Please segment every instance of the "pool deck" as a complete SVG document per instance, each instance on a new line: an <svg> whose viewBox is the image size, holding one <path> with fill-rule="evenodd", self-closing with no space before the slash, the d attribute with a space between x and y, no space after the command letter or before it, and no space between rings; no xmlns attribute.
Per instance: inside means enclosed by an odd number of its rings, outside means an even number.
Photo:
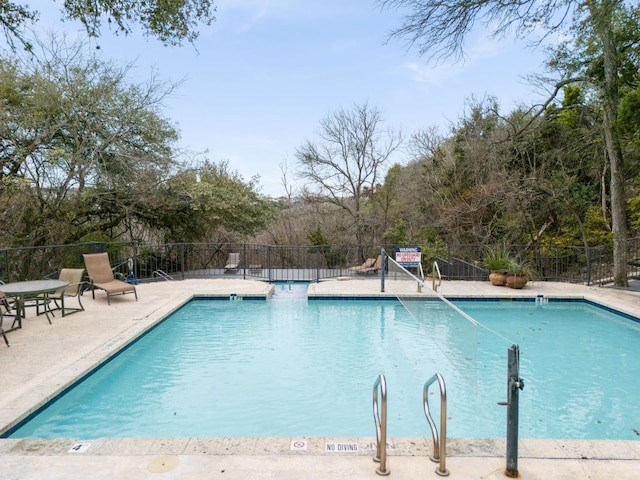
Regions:
<svg viewBox="0 0 640 480"><path fill-rule="evenodd" d="M28 439L0 439L0 478L37 480L76 479L216 479L377 479L376 464L372 460L376 445L375 436L360 438L271 438L71 439L36 440ZM243 296L270 296L272 286L258 281L233 279L162 282L138 285L139 302L130 295L113 297L109 306L103 293L85 294L83 300L86 310L62 318L58 311L50 326L44 316L36 316L33 308L28 308L22 329L8 333L10 349L0 342L0 431L7 430L92 368L195 295L226 296L233 293ZM520 439L518 467L521 479L640 479L640 438L637 440L617 441ZM640 315L640 291L531 281L522 291L492 286L487 282L443 282L438 291L446 296L506 297L543 295L547 297L584 298L633 315ZM451 479L505 479L505 439L447 439L447 466ZM432 445L425 423L425 438L389 438L387 465L392 479L442 478L434 472L437 465L428 459ZM379 279L339 279L310 284L309 295L381 296ZM327 443L357 445L357 451L341 452L327 450ZM390 282L385 289L389 295L400 286ZM13 318L4 319L4 328L9 327ZM629 405L630 409L638 411L638 405Z"/></svg>

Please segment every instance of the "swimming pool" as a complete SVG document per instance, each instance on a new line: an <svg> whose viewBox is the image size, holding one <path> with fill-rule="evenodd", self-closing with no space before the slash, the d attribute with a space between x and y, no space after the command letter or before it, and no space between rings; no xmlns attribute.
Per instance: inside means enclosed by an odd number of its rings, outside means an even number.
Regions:
<svg viewBox="0 0 640 480"><path fill-rule="evenodd" d="M389 435L394 436L429 436L421 404L422 383L436 371L443 373L449 394L449 437L504 437L506 411L497 403L506 400L506 343L484 328L475 330L476 347L455 344L457 336L469 343L469 335L459 335L447 325L447 314L441 302L424 302L424 318L442 317L444 321L432 321L427 339L422 318L412 317L399 302L390 300L264 301L260 300L226 301L203 299L190 302L9 436L14 437L72 438L174 436L372 436L371 387L378 373L385 372L389 394ZM552 302L541 306L531 302L458 302L459 306L496 332L521 345L521 373L526 385L521 395L520 432L524 438L637 438L638 417L626 406L636 404L640 391L636 381L640 368L635 352L640 342L639 324L584 302ZM456 369L437 344L445 343L465 357L473 352L474 374Z"/></svg>

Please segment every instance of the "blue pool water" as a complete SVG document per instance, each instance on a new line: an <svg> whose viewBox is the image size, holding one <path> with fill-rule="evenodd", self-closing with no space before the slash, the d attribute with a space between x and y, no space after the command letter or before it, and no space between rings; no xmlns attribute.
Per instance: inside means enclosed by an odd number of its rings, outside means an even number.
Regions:
<svg viewBox="0 0 640 480"><path fill-rule="evenodd" d="M637 406L640 398L640 324L584 302L556 302L540 305L530 302L463 301L456 304L488 328L475 328L459 320L443 302L422 302L407 309L395 300L341 300L237 301L202 299L190 302L9 435L14 438L32 437L53 438L232 436L375 436L372 412L372 385L380 372L386 375L389 403L389 436L430 436L422 408L422 384L437 371L444 375L448 396L448 437L505 437L505 407L497 404L506 400L507 350L513 341L521 346L521 375L526 383L520 397L520 437L525 438L562 438L637 439L640 422ZM435 389L430 403L438 419L438 393Z"/></svg>

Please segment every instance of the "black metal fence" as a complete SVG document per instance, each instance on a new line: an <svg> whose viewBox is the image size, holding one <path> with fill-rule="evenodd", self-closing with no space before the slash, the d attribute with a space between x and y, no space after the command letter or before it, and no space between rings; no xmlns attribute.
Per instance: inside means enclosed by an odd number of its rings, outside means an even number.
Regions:
<svg viewBox="0 0 640 480"><path fill-rule="evenodd" d="M291 246L253 244L190 244L184 243L153 245L144 244L92 242L88 243L65 245L0 249L0 280L6 282L55 276L62 267L84 267L83 254L107 252L115 272L125 278L132 275L139 281L218 277L251 278L268 281L319 281L325 278L359 275L351 268L363 263L355 245ZM608 246L582 247L556 246L558 247L513 248L514 255L527 260L533 267L536 279L595 285L602 285L612 281L613 250ZM487 280L489 272L482 267L482 247L478 245L459 245L446 247L423 247L424 271L431 272L433 260L437 261L441 272L449 280ZM640 277L640 238L629 239L629 277ZM380 248L392 253L395 246L382 246L374 251L365 252L367 257L375 257L380 254ZM133 270L129 271L129 258L133 258ZM237 256L237 265L229 261Z"/></svg>
<svg viewBox="0 0 640 480"><path fill-rule="evenodd" d="M319 281L320 279L348 275L351 271L348 266L356 260L356 247L341 245L315 246L281 246L254 244L167 244L169 245L140 246L137 252L130 253L134 256L137 276L143 279L166 278L178 279L229 276L259 279L269 281ZM231 254L237 254L237 264L234 258Z"/></svg>
<svg viewBox="0 0 640 480"><path fill-rule="evenodd" d="M354 273L349 267L358 264L356 247L347 245L307 246L281 246L250 244L176 244L144 245L128 243L105 243L94 242L81 244L0 249L0 280L7 282L55 276L62 267L80 268L84 266L83 254L107 252L115 273L125 279L133 274L138 281L218 277L253 278L268 281L318 281L322 279L349 275ZM133 271L129 271L129 258L133 258ZM237 261L230 262L236 253Z"/></svg>
<svg viewBox="0 0 640 480"><path fill-rule="evenodd" d="M531 267L532 275L536 280L586 284L600 286L613 282L613 251L611 246L579 247L557 245L559 246L511 247L512 254L519 259L527 261ZM458 280L483 280L488 279L489 271L482 266L482 248L478 245L461 245L454 247L447 247L447 254L435 256L441 272L447 279ZM640 238L628 239L628 278L640 278Z"/></svg>

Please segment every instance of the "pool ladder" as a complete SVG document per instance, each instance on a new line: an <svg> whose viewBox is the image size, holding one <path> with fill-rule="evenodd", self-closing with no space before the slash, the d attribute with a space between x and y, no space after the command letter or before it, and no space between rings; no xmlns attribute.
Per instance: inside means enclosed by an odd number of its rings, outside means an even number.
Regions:
<svg viewBox="0 0 640 480"><path fill-rule="evenodd" d="M390 473L386 466L386 446L387 424L387 403L386 382L384 374L380 374L374 383L373 390L373 411L376 430L376 443L377 441L376 453L373 460L381 465L375 470L378 475L388 476ZM380 390L380 402L378 399L378 393Z"/></svg>
<svg viewBox="0 0 640 480"><path fill-rule="evenodd" d="M425 382L423 389L423 400L424 412L431 430L434 446L433 453L430 457L431 460L440 464L435 471L439 476L448 476L449 472L446 467L446 430L447 404L446 389L444 379L440 373L436 373L430 379ZM441 403L440 412L440 437L438 434L438 430L432 417L429 408L428 398L429 394L429 387L437 381L439 386Z"/></svg>
<svg viewBox="0 0 640 480"><path fill-rule="evenodd" d="M429 457L432 461L440 463L434 472L440 476L448 476L450 472L446 469L446 407L447 403L445 382L441 374L437 373L425 382L423 389L423 407L432 434L434 445L433 454ZM381 373L373 384L373 410L376 432L376 453L373 460L381 465L375 470L378 475L387 476L390 472L386 465L387 411L387 393L385 376ZM431 415L428 401L429 387L437 381L439 386L441 399L440 418L440 435Z"/></svg>
<svg viewBox="0 0 640 480"><path fill-rule="evenodd" d="M441 286L442 280L442 276L437 261L433 262L431 277L432 275L432 291L437 292L438 287ZM436 277L437 275L438 280L436 284Z"/></svg>

